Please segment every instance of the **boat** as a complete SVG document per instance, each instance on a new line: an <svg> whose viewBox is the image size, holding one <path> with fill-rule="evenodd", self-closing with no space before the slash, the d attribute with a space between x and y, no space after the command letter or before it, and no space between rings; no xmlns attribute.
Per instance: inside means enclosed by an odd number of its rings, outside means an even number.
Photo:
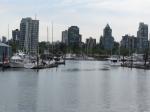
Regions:
<svg viewBox="0 0 150 112"><path fill-rule="evenodd" d="M75 59L71 53L67 54L66 53L65 60L74 60Z"/></svg>
<svg viewBox="0 0 150 112"><path fill-rule="evenodd" d="M44 67L44 66L41 65L41 61L38 60L40 59L36 59L36 57L31 56L27 56L25 59L24 64L24 68L29 69L40 69Z"/></svg>
<svg viewBox="0 0 150 112"><path fill-rule="evenodd" d="M45 67L41 65L37 65L36 63L26 63L25 65L24 63L24 68L29 69L41 69L45 68Z"/></svg>
<svg viewBox="0 0 150 112"><path fill-rule="evenodd" d="M28 69L32 69L38 66L34 63L30 62L29 62L24 64L24 68Z"/></svg>
<svg viewBox="0 0 150 112"><path fill-rule="evenodd" d="M59 65L61 65L65 64L65 59L62 57L54 57L55 63Z"/></svg>
<svg viewBox="0 0 150 112"><path fill-rule="evenodd" d="M121 66L121 62L119 57L117 56L110 56L112 57L108 58L109 64L111 66Z"/></svg>
<svg viewBox="0 0 150 112"><path fill-rule="evenodd" d="M10 62L10 67L13 68L23 68L24 66L24 60L21 56L17 55L13 55L15 56L11 57Z"/></svg>
<svg viewBox="0 0 150 112"><path fill-rule="evenodd" d="M55 60L50 60L52 61L48 60L42 60L42 62L41 62L44 67L47 68L53 68L58 67L58 64L56 64Z"/></svg>

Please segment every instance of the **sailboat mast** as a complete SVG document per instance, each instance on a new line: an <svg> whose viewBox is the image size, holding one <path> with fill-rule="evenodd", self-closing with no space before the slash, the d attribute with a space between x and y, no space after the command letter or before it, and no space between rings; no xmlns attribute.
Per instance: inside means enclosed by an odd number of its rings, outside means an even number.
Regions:
<svg viewBox="0 0 150 112"><path fill-rule="evenodd" d="M8 54L8 60L10 57L10 49L9 51L10 47L9 47L8 48L8 52L7 50ZM8 25L8 46L9 46L9 24Z"/></svg>
<svg viewBox="0 0 150 112"><path fill-rule="evenodd" d="M9 23L8 25L8 46L9 44Z"/></svg>
<svg viewBox="0 0 150 112"><path fill-rule="evenodd" d="M52 53L54 53L53 50L54 50L53 41L53 21L52 24Z"/></svg>
<svg viewBox="0 0 150 112"><path fill-rule="evenodd" d="M49 53L49 27L47 25L47 44L48 50L47 48L48 51L48 55Z"/></svg>
<svg viewBox="0 0 150 112"><path fill-rule="evenodd" d="M48 41L48 37L49 35L48 31L49 29L47 25L47 43Z"/></svg>

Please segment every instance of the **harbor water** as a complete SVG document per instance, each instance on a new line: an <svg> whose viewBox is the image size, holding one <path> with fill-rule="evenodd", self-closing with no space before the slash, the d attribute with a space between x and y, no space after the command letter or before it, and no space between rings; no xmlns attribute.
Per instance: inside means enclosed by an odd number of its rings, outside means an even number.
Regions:
<svg viewBox="0 0 150 112"><path fill-rule="evenodd" d="M148 70L135 69L118 67L110 67L106 62L96 61L67 61L66 65L62 65L57 68L45 69L40 70L20 69L8 69L0 71L0 112L150 112L150 71Z"/></svg>

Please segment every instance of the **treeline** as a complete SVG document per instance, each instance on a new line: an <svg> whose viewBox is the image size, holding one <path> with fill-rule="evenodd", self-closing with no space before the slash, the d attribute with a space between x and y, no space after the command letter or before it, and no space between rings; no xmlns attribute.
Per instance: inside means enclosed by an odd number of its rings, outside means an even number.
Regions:
<svg viewBox="0 0 150 112"><path fill-rule="evenodd" d="M94 55L121 55L127 56L130 55L136 51L134 50L130 50L125 48L119 47L119 43L118 42L114 42L114 46L113 49L109 50L105 50L100 44L95 44L97 45L91 48L87 47L87 45L83 43L80 46L76 45L71 46L67 46L63 43L60 42L52 44L53 43L48 43L44 41L40 42L39 43L39 53L44 55L45 51L53 53L61 52L65 54L68 53L81 54ZM19 42L15 42L14 44L14 42L10 40L9 43L9 44L12 48L12 52L15 53L19 50Z"/></svg>
<svg viewBox="0 0 150 112"><path fill-rule="evenodd" d="M91 48L88 48L86 44L82 43L79 47L78 45L66 46L65 44L61 43L57 43L53 44L53 45L44 41L42 42L40 42L39 45L39 53L42 54L43 54L45 50L49 50L49 52L51 52L55 53L60 51L64 53L64 54L69 53L81 54L94 55L122 55L127 56L136 51L134 50L130 50L125 48L119 47L119 43L117 42L114 43L114 46L112 50L105 50L100 44L96 44L96 46Z"/></svg>

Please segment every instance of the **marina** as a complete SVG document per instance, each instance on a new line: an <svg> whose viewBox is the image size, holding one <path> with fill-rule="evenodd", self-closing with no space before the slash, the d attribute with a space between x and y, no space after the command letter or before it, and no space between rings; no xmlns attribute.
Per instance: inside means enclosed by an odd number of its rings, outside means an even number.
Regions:
<svg viewBox="0 0 150 112"><path fill-rule="evenodd" d="M59 66L60 65L64 65L66 64L66 60L83 61L101 61L97 59L97 58L85 56L78 56L74 54L70 54L64 55L56 56L49 58L39 58L42 56L35 57L37 56L30 56L21 52L16 54L10 58L10 62L9 60L6 62L2 62L1 67L6 68L18 68L35 69L39 69L54 68ZM149 58L146 60L144 60L143 56L145 55L139 54L135 54L132 56L128 56L124 57L119 55L113 55L108 58L104 58L103 60L104 60L109 64L107 65L114 66L122 67L133 68L149 70L150 68L150 62Z"/></svg>
<svg viewBox="0 0 150 112"><path fill-rule="evenodd" d="M149 26L150 22L149 16L150 0L83 0L4 0L0 0L0 18L0 73L0 112L150 112L150 39Z"/></svg>

